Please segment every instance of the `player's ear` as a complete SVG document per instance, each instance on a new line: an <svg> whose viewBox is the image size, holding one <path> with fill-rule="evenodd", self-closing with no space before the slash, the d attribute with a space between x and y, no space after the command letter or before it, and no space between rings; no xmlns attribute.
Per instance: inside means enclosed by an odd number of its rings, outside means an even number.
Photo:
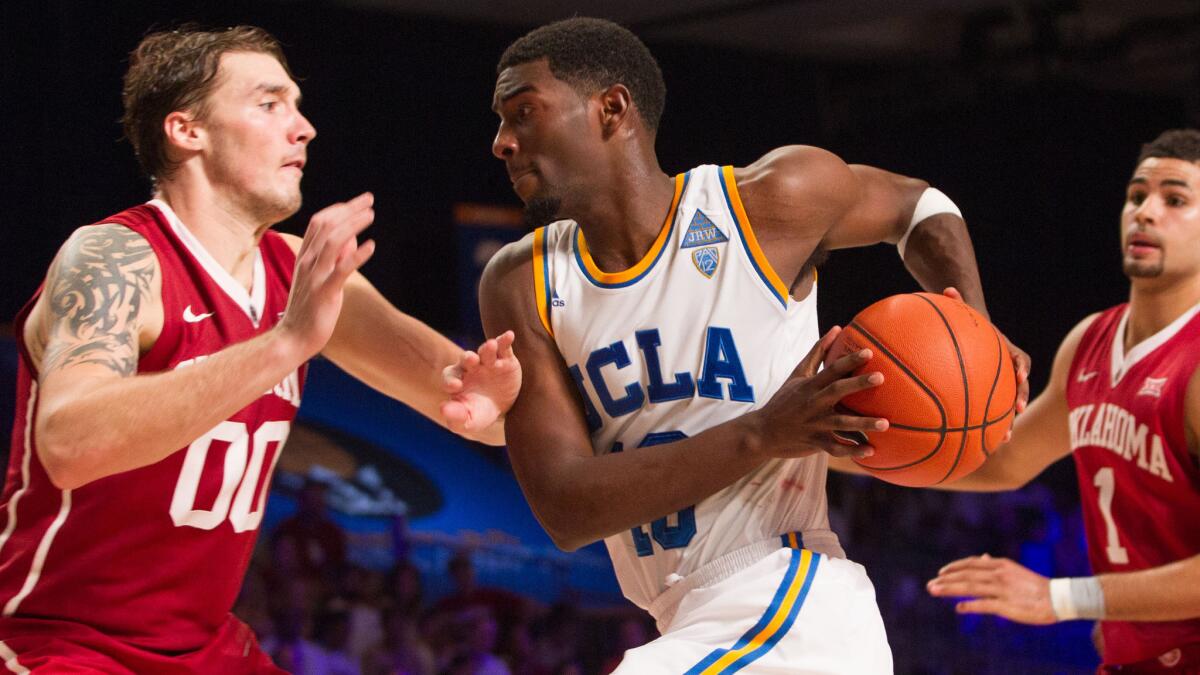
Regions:
<svg viewBox="0 0 1200 675"><path fill-rule="evenodd" d="M599 94L601 126L606 140L619 130L623 128L630 129L629 121L634 117L632 96L627 87L618 83L608 87Z"/></svg>
<svg viewBox="0 0 1200 675"><path fill-rule="evenodd" d="M167 148L187 153L202 150L204 139L204 132L201 124L190 111L173 111L164 118L163 127Z"/></svg>

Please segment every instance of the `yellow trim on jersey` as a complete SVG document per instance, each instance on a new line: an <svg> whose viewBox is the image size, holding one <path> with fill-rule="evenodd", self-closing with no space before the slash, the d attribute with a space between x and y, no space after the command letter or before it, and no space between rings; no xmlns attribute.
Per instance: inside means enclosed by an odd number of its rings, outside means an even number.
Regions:
<svg viewBox="0 0 1200 675"><path fill-rule="evenodd" d="M789 532L787 535L789 548L797 549L801 549L802 547L799 542L797 536L795 532Z"/></svg>
<svg viewBox="0 0 1200 675"><path fill-rule="evenodd" d="M675 190L669 211L658 236L649 250L638 263L626 270L620 272L608 273L604 272L597 267L591 256L581 228L578 236L579 253L589 275L598 282L606 284L624 283L633 279L645 272L656 259L664 247L676 216L684 182L685 174L680 174L675 177Z"/></svg>
<svg viewBox="0 0 1200 675"><path fill-rule="evenodd" d="M723 166L721 169L728 191L729 198L741 227L740 229L747 246L759 268L766 277L768 282L781 298L789 298L790 290L773 269L762 250L753 231L736 185L733 166Z"/></svg>
<svg viewBox="0 0 1200 675"><path fill-rule="evenodd" d="M549 301L550 301L548 285L549 279L545 256L545 227L539 227L534 232L532 248L533 252L533 281L535 293L535 302L540 320L549 335L554 335L549 316L550 308Z"/></svg>
<svg viewBox="0 0 1200 675"><path fill-rule="evenodd" d="M740 648L727 652L701 672L705 675L722 673L740 659L760 648L782 629L797 602L809 573L814 554L808 549L800 549L801 560L782 601L776 609L768 624L749 640L749 642Z"/></svg>

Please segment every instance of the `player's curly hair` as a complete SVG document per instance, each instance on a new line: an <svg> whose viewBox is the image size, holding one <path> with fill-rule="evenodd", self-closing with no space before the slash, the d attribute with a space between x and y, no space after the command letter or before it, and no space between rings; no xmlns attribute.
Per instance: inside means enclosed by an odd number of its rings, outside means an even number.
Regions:
<svg viewBox="0 0 1200 675"><path fill-rule="evenodd" d="M130 141L141 167L152 180L164 179L176 168L168 157L162 125L166 116L176 111L189 111L199 120L208 113L208 96L216 86L220 57L227 52L259 52L275 57L291 78L291 73L279 42L265 30L251 26L237 26L209 31L191 23L172 30L148 34L129 55L129 66L124 78L122 96L124 111L122 123L126 138Z"/></svg>
<svg viewBox="0 0 1200 675"><path fill-rule="evenodd" d="M1190 162L1200 162L1200 130L1190 129L1169 130L1164 132L1151 142L1142 145L1137 164L1149 158L1164 158L1184 160Z"/></svg>
<svg viewBox="0 0 1200 675"><path fill-rule="evenodd" d="M627 86L645 125L652 133L656 132L664 108L666 89L659 65L643 42L631 32L618 24L598 18L576 17L539 27L513 42L503 53L497 67L497 74L509 67L545 59L555 77L567 83L582 95L589 95L617 83Z"/></svg>

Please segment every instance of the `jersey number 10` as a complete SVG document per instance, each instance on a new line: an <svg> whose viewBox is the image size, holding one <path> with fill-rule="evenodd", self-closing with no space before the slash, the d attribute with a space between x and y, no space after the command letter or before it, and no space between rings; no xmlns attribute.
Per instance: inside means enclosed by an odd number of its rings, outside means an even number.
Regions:
<svg viewBox="0 0 1200 675"><path fill-rule="evenodd" d="M645 533L644 526L633 527L631 532L638 557L646 557L654 554L651 538L664 549L682 548L687 546L696 534L696 523L693 505L675 513L677 524L672 526L666 517L655 520L650 525L650 534ZM637 447L641 448L678 441L689 437L682 431L650 432ZM612 452L621 452L624 446L619 442L614 444Z"/></svg>

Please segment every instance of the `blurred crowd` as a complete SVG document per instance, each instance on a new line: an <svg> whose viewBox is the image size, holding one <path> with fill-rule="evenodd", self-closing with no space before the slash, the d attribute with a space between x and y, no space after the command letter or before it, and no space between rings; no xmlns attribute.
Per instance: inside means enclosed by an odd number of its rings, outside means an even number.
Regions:
<svg viewBox="0 0 1200 675"><path fill-rule="evenodd" d="M299 493L299 510L262 538L235 612L254 629L263 645L281 667L298 674L367 675L579 675L611 672L627 649L646 643L657 635L649 616L629 604L612 609L586 608L566 599L549 606L505 589L479 585L470 550L455 551L443 570L422 570L404 558L387 571L377 571L350 563L346 535L329 516L322 484L309 481ZM1013 558L1049 577L1087 573L1078 507L1055 496L1064 493L1035 484L1020 492L988 495L897 488L872 479L834 475L829 481L830 517L850 558L865 565L874 583L895 656L897 673L949 673L1034 672L1085 672L1094 659L1085 634L1068 637L1075 649L1064 650L1062 635L1053 629L1023 627L990 618L957 616L948 603L928 597L923 587L941 565L962 556L983 553ZM436 598L425 597L427 574L444 575L450 592Z"/></svg>
<svg viewBox="0 0 1200 675"><path fill-rule="evenodd" d="M371 570L349 562L346 535L330 517L324 504L324 487L309 481L299 495L299 511L261 539L234 612L257 633L261 644L280 667L297 674L363 675L577 675L612 672L625 650L643 644L656 636L651 619L632 606L609 609L587 609L567 600L548 606L507 590L479 585L470 551L457 551L439 573L449 576L452 591L437 599L426 598L422 573L411 561L400 560L388 571Z"/></svg>

